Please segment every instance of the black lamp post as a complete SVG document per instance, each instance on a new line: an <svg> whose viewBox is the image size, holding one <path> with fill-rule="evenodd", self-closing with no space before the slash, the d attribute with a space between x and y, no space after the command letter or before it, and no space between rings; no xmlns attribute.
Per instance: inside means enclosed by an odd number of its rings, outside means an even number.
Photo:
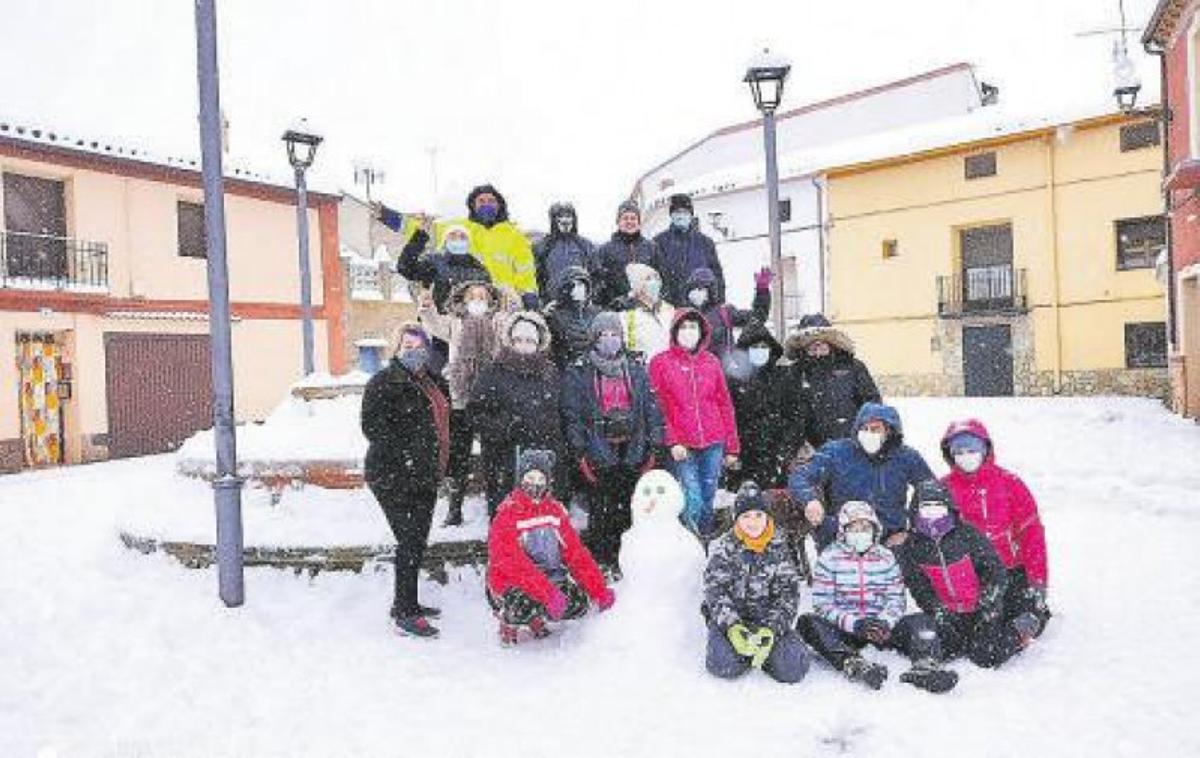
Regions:
<svg viewBox="0 0 1200 758"><path fill-rule="evenodd" d="M284 133L282 138L286 145L288 158L294 170L297 193L297 219L299 243L299 256L303 341L303 370L306 377L314 372L314 344L312 310L311 277L305 172L313 163L317 148L324 139L310 128L306 120L302 119Z"/></svg>
<svg viewBox="0 0 1200 758"><path fill-rule="evenodd" d="M1114 68L1114 88L1113 93L1119 108L1123 113L1128 113L1134 110L1137 98L1141 88L1141 84L1134 65L1128 54L1125 44L1121 41L1114 44L1113 58Z"/></svg>
<svg viewBox="0 0 1200 758"><path fill-rule="evenodd" d="M752 60L743 79L750 87L756 106L763 117L764 148L766 160L766 184L768 203L768 227L771 267L773 272L772 295L776 333L781 340L784 336L785 326L783 294L783 275L781 257L781 228L779 214L779 184L776 149L775 113L782 101L784 85L790 70L790 62L765 50Z"/></svg>

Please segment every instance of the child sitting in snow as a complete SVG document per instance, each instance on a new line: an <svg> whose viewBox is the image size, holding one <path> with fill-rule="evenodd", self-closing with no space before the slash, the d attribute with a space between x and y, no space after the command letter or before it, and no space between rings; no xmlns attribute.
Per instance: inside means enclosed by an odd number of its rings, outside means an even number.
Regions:
<svg viewBox="0 0 1200 758"><path fill-rule="evenodd" d="M605 582L603 574L572 526L565 509L550 493L551 476L556 463L554 453L546 450L526 450L519 457L517 468L517 486L500 505L491 526L488 539L487 598L499 622L499 631L502 644L516 644L521 629L526 628L535 638L549 635L547 620L574 620L587 613L589 597L604 612L615 602L615 593Z"/></svg>
<svg viewBox="0 0 1200 758"><path fill-rule="evenodd" d="M894 648L915 662L913 667L900 676L901 681L932 692L946 692L957 684L957 673L940 668L941 651L933 619L922 613L904 615L906 600L905 588L899 567L891 551L878 543L884 529L870 504L859 501L849 501L839 510L837 539L820 553L814 570L813 613L804 615L797 626L804 640L825 660L852 680L863 682L873 689L880 689L888 674L887 667L863 658L858 652L869 644L881 649Z"/></svg>
<svg viewBox="0 0 1200 758"><path fill-rule="evenodd" d="M783 536L777 534L760 489L754 481L747 481L739 488L733 508L734 527L710 544L708 562L704 576L704 614L708 622L706 668L712 675L729 679L740 676L752 668L761 668L775 680L784 683L798 683L807 673L809 661L803 642L792 627L798 608L800 583L796 567Z"/></svg>

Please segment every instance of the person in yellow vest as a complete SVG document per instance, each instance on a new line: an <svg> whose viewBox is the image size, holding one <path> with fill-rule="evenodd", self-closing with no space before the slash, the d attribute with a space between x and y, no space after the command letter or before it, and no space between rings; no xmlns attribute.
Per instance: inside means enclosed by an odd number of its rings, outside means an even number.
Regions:
<svg viewBox="0 0 1200 758"><path fill-rule="evenodd" d="M467 219L448 222L463 224L468 230L471 241L470 248L488 271L495 285L502 288L507 286L520 293L527 308L536 307L538 289L533 251L530 241L518 227L509 220L506 199L490 183L475 187L468 195L466 201L469 214Z"/></svg>

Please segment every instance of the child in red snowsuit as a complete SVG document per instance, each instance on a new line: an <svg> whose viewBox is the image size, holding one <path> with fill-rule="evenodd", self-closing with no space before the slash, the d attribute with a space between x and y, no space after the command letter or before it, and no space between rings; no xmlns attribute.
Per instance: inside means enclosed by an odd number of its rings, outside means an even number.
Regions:
<svg viewBox="0 0 1200 758"><path fill-rule="evenodd" d="M549 494L550 478L555 465L553 452L541 450L527 450L521 454L517 467L518 486L501 504L491 525L488 541L487 597L500 623L500 639L505 645L517 642L520 629L526 627L536 638L548 635L547 620L577 619L587 612L589 598L603 611L612 606L615 596L593 558L570 523L566 508Z"/></svg>

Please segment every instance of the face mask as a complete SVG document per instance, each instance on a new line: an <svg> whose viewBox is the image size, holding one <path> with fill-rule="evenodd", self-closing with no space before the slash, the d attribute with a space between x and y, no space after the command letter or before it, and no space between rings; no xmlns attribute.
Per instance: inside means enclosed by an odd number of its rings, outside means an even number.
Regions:
<svg viewBox="0 0 1200 758"><path fill-rule="evenodd" d="M702 307L708 300L708 293L706 289L693 289L688 294L689 303L698 308Z"/></svg>
<svg viewBox="0 0 1200 758"><path fill-rule="evenodd" d="M921 518L928 521L936 521L948 515L949 510L946 505L938 503L930 503L928 504L921 504L918 509L918 513Z"/></svg>
<svg viewBox="0 0 1200 758"><path fill-rule="evenodd" d="M657 280L650 280L644 284L643 291L647 298L653 302L657 302L659 300L661 293L661 281Z"/></svg>
<svg viewBox="0 0 1200 758"><path fill-rule="evenodd" d="M452 255L464 255L468 254L469 246L469 240L465 238L456 238L447 239L445 246L448 253Z"/></svg>
<svg viewBox="0 0 1200 758"><path fill-rule="evenodd" d="M600 335L596 344L596 350L602 357L609 358L615 357L619 353L623 347L623 340L621 336L617 335Z"/></svg>
<svg viewBox="0 0 1200 758"><path fill-rule="evenodd" d="M694 350L699 343L700 339L700 329L696 326L689 325L681 327L677 332L677 338L678 344L688 350Z"/></svg>
<svg viewBox="0 0 1200 758"><path fill-rule="evenodd" d="M577 303L581 303L587 301L588 289L586 284L582 282L577 282L572 286L571 293L571 299Z"/></svg>
<svg viewBox="0 0 1200 758"><path fill-rule="evenodd" d="M499 208L498 204L486 203L476 207L476 215L483 223L488 224L495 222L499 216Z"/></svg>
<svg viewBox="0 0 1200 758"><path fill-rule="evenodd" d="M414 373L424 369L428 362L429 358L429 350L423 348L412 348L398 355L397 360L408 370Z"/></svg>
<svg viewBox="0 0 1200 758"><path fill-rule="evenodd" d="M676 229L685 230L691 226L692 218L692 214L686 211L678 211L670 215L671 223Z"/></svg>
<svg viewBox="0 0 1200 758"><path fill-rule="evenodd" d="M872 532L868 531L847 531L844 536L846 544L855 552L860 554L865 552L873 545L874 541Z"/></svg>
<svg viewBox="0 0 1200 758"><path fill-rule="evenodd" d="M976 452L962 452L954 455L955 464L962 470L967 473L974 473L981 467L984 457L982 453Z"/></svg>
<svg viewBox="0 0 1200 758"><path fill-rule="evenodd" d="M483 316L487 314L489 307L487 302L479 300L471 300L466 305L466 310L469 315L476 317Z"/></svg>
<svg viewBox="0 0 1200 758"><path fill-rule="evenodd" d="M557 231L563 234L571 233L574 229L574 220L569 216L560 216L555 219Z"/></svg>
<svg viewBox="0 0 1200 758"><path fill-rule="evenodd" d="M769 347L752 346L747 350L748 359L751 365L755 367L760 367L766 365L769 360L771 351Z"/></svg>
<svg viewBox="0 0 1200 758"><path fill-rule="evenodd" d="M522 481L521 488L529 497L535 501L540 501L545 497L549 489L547 483L534 483Z"/></svg>
<svg viewBox="0 0 1200 758"><path fill-rule="evenodd" d="M869 455L873 455L879 452L883 445L885 439L885 435L878 432L863 430L859 430L856 436L860 445Z"/></svg>
<svg viewBox="0 0 1200 758"><path fill-rule="evenodd" d="M517 354L524 355L531 355L537 352L537 343L528 341L517 341L513 343L513 349Z"/></svg>

